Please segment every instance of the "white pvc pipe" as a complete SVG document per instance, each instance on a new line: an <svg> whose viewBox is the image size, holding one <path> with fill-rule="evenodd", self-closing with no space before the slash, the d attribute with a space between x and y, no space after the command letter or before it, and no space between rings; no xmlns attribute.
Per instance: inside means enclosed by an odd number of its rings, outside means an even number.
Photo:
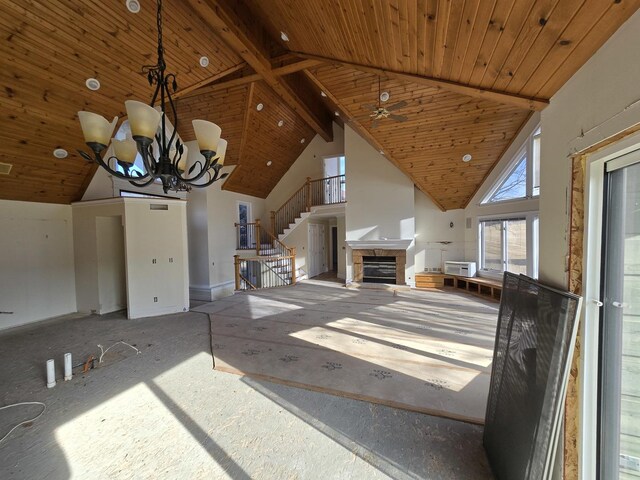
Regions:
<svg viewBox="0 0 640 480"><path fill-rule="evenodd" d="M46 364L47 370L47 388L52 388L56 385L55 374L55 363L53 359L49 359Z"/></svg>
<svg viewBox="0 0 640 480"><path fill-rule="evenodd" d="M72 354L70 353L65 353L64 356L64 380L67 381L72 379Z"/></svg>

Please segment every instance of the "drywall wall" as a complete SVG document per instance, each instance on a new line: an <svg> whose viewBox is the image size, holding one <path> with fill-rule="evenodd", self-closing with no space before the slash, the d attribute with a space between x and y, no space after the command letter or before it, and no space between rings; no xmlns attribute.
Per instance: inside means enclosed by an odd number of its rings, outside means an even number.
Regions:
<svg viewBox="0 0 640 480"><path fill-rule="evenodd" d="M75 278L73 248L72 210L71 206L1 200L0 205L0 223L2 232L0 236L0 313L0 330L76 311Z"/></svg>
<svg viewBox="0 0 640 480"><path fill-rule="evenodd" d="M323 157L336 156L344 154L344 131L339 125L333 122L333 142L325 142L320 136L316 135L270 193L265 200L265 207L267 218L262 219L266 221L269 221L269 212L279 208L301 187L308 177L315 179L324 177L323 166Z"/></svg>
<svg viewBox="0 0 640 480"><path fill-rule="evenodd" d="M465 260L465 210L459 209L442 212L426 195L416 188L414 191L415 195L415 266L416 272L427 271L437 271L443 269L443 262L449 260L460 261Z"/></svg>
<svg viewBox="0 0 640 480"><path fill-rule="evenodd" d="M540 112L534 112L496 164L464 210L465 224L465 249L464 254L465 260L478 262L479 251L478 242L478 219L486 216L503 215L509 215L517 213L532 212L539 211L539 199L537 198L481 205L481 202L520 149L539 124L541 119ZM466 220L469 219L470 228L466 228Z"/></svg>
<svg viewBox="0 0 640 480"><path fill-rule="evenodd" d="M189 277L186 202L181 200L134 198L125 198L125 238L127 265L127 309L129 318L139 318L189 310Z"/></svg>
<svg viewBox="0 0 640 480"><path fill-rule="evenodd" d="M337 277L343 280L346 278L346 252L347 246L345 242L346 236L346 227L345 216L339 217L337 219L338 254Z"/></svg>
<svg viewBox="0 0 640 480"><path fill-rule="evenodd" d="M570 156L622 131L640 122L640 49L632 47L640 43L640 12L636 12L557 93L551 100L550 104L542 113L540 228L540 280L566 289L568 281L567 267L570 187Z"/></svg>
<svg viewBox="0 0 640 480"><path fill-rule="evenodd" d="M209 301L233 294L235 286L233 257L236 253L236 229L234 225L238 220L238 202L250 202L253 219L260 219L265 217L264 199L222 190L223 181L219 181L204 189L194 189L187 194L187 221L189 244L189 263L190 267L189 290L190 297L198 300ZM187 142L190 161L193 153L198 154L196 142ZM224 171L231 171L228 167Z"/></svg>
<svg viewBox="0 0 640 480"><path fill-rule="evenodd" d="M345 210L346 226L346 241L355 240L414 239L415 232L414 185L410 179L348 126L345 126L345 145L347 188L347 202ZM413 242L407 250L406 282L410 285L414 285L414 247ZM351 256L348 252L346 270L346 282L353 281Z"/></svg>
<svg viewBox="0 0 640 480"><path fill-rule="evenodd" d="M189 258L189 275L190 297L198 299L200 290L205 290L205 300L210 300L210 294L207 295L206 292L209 288L209 231L207 203L207 189L194 189L188 194L187 201L187 215Z"/></svg>

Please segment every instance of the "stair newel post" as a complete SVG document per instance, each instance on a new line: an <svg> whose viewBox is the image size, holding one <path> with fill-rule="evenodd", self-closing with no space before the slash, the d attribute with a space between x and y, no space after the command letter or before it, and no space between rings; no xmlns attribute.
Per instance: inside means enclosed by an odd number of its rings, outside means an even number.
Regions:
<svg viewBox="0 0 640 480"><path fill-rule="evenodd" d="M261 228L260 219L256 219L255 222L256 247L256 255L260 256L261 242Z"/></svg>
<svg viewBox="0 0 640 480"><path fill-rule="evenodd" d="M307 177L306 184L306 211L309 212L311 207L311 177Z"/></svg>
<svg viewBox="0 0 640 480"><path fill-rule="evenodd" d="M271 219L270 223L271 229L271 233L274 237L276 236L276 232L275 215L276 215L275 211L272 210L270 213L270 219Z"/></svg>
<svg viewBox="0 0 640 480"><path fill-rule="evenodd" d="M296 247L291 247L290 250L291 273L291 284L295 286L297 280L296 276Z"/></svg>
<svg viewBox="0 0 640 480"><path fill-rule="evenodd" d="M240 290L240 259L238 254L234 255L234 260L235 280L235 290Z"/></svg>

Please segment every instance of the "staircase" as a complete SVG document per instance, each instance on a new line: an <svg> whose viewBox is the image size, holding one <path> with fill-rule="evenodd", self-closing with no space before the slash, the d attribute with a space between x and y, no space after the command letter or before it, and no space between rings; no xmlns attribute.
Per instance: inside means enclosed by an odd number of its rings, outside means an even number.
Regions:
<svg viewBox="0 0 640 480"><path fill-rule="evenodd" d="M296 284L295 248L286 246L281 240L298 225L311 215L314 207L345 203L345 174L314 180L309 179L276 211L271 211L271 227L270 231L262 227L259 219L251 223L236 223L237 251L255 251L256 255L252 257L234 256L235 276L235 290L251 290Z"/></svg>
<svg viewBox="0 0 640 480"><path fill-rule="evenodd" d="M265 229L261 227L259 219L252 223L235 224L237 239L237 250L255 250L257 256L249 257L234 256L235 278L235 290L253 290L263 288L270 288L296 284L295 255L295 249L286 246Z"/></svg>
<svg viewBox="0 0 640 480"><path fill-rule="evenodd" d="M292 230L312 213L312 208L320 206L346 203L345 174L313 180L307 178L306 182L277 210L271 212L271 234L281 240Z"/></svg>

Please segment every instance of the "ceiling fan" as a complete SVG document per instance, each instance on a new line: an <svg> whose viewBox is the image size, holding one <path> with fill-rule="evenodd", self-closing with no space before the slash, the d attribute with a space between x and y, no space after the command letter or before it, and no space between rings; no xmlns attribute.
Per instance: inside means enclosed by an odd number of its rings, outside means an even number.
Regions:
<svg viewBox="0 0 640 480"><path fill-rule="evenodd" d="M381 97L382 95L380 85L380 76L378 79L378 88L379 92L378 97L377 106L372 104L363 104L362 107L373 112L368 116L372 119L371 126L373 128L377 128L379 120L389 118L398 122L404 122L408 120L408 117L391 113L408 105L404 100L388 107L381 106Z"/></svg>

